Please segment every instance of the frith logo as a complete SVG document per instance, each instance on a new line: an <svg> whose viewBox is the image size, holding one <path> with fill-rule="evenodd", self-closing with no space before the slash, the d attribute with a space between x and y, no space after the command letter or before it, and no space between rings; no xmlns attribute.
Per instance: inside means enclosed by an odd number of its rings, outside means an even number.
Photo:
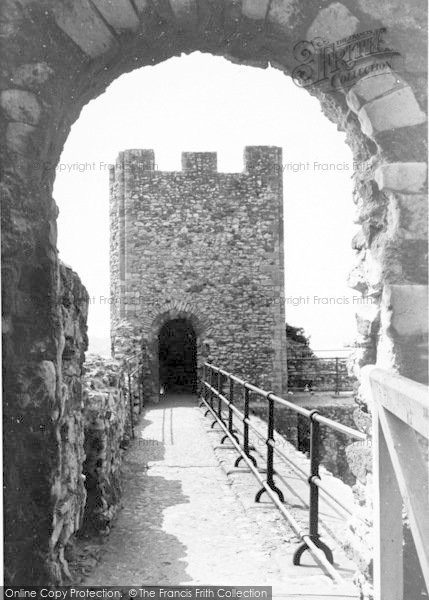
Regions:
<svg viewBox="0 0 429 600"><path fill-rule="evenodd" d="M333 42L329 42L321 38L315 38L310 41L301 41L296 44L293 51L295 59L300 63L294 70L292 74L293 81L300 87L319 86L325 91L340 91L352 86L362 77L379 75L387 72L398 71L402 61L399 53L386 47L384 38L385 28L363 32Z"/></svg>

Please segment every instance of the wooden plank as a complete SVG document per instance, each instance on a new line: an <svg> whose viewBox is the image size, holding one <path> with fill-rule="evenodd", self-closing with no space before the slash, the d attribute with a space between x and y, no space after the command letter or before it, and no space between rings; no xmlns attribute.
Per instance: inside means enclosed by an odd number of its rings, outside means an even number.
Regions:
<svg viewBox="0 0 429 600"><path fill-rule="evenodd" d="M427 465L421 453L414 431L397 417L382 407L378 407L378 415L401 493L405 504L417 552L426 584L429 590L429 546L427 542L429 538L429 499L428 472Z"/></svg>
<svg viewBox="0 0 429 600"><path fill-rule="evenodd" d="M378 411L374 409L373 416L374 484L374 594L376 600L403 600L403 551L402 498L384 435L378 416Z"/></svg>
<svg viewBox="0 0 429 600"><path fill-rule="evenodd" d="M425 437L429 439L429 387L401 376L397 374L374 367L366 367L364 371L369 380L375 401L386 408L397 417L406 423Z"/></svg>

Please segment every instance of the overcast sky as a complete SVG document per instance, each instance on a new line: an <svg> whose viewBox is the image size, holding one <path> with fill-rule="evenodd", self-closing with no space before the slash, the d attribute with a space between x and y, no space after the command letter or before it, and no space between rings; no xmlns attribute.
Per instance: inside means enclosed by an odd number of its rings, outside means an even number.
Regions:
<svg viewBox="0 0 429 600"><path fill-rule="evenodd" d="M353 225L352 179L352 155L343 135L321 112L319 102L276 69L265 70L235 65L219 57L195 53L190 56L171 59L157 66L140 69L117 79L104 93L85 107L71 131L57 169L54 196L60 209L58 243L60 258L76 270L95 301L91 302L89 316L90 351L109 346L109 306L100 301L100 297L109 297L108 164L114 162L118 152L128 148L154 148L159 170L180 170L181 151L217 151L219 171L240 172L243 168L243 148L247 145L277 145L283 147L284 173L286 308L287 322L304 327L315 349L336 349L353 340L356 294L346 286L347 275L353 261L350 241L357 227ZM325 298L338 298L335 303L326 304Z"/></svg>

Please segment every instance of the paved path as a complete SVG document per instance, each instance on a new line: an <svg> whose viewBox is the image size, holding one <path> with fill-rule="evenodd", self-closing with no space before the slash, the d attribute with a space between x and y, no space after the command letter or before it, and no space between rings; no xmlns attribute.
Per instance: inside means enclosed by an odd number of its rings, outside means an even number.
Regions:
<svg viewBox="0 0 429 600"><path fill-rule="evenodd" d="M350 586L338 588L310 559L305 567L293 567L290 557L298 541L270 503L261 504L251 515L219 461L213 448L213 436L208 433L208 422L192 397L171 397L162 404L149 407L136 432L137 438L126 455L123 507L103 549L100 562L83 583L87 585L172 585L176 584L231 585L272 585L274 594L288 599L357 598Z"/></svg>

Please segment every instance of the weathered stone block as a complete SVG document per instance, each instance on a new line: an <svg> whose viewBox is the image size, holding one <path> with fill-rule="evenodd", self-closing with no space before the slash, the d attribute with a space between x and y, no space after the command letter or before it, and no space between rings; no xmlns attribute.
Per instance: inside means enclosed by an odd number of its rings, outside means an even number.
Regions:
<svg viewBox="0 0 429 600"><path fill-rule="evenodd" d="M134 5L136 8L139 14L141 14L145 12L149 7L149 0L134 0Z"/></svg>
<svg viewBox="0 0 429 600"><path fill-rule="evenodd" d="M374 304L363 305L359 307L355 314L356 321L357 325L357 330L359 334L365 337L369 337L373 335L376 331L379 325L379 320L380 312L379 307L374 300Z"/></svg>
<svg viewBox="0 0 429 600"><path fill-rule="evenodd" d="M364 105L358 113L358 118L361 123L363 132L370 137L374 137L377 133L397 128L417 125L426 121L426 115L420 108L410 87L405 87L374 100Z"/></svg>
<svg viewBox="0 0 429 600"><path fill-rule="evenodd" d="M391 326L398 335L403 336L411 336L428 332L428 287L423 285L386 285L383 292L383 305L391 314Z"/></svg>
<svg viewBox="0 0 429 600"><path fill-rule="evenodd" d="M402 81L395 73L382 73L384 74L374 75L360 79L349 91L346 97L347 103L352 110L357 113L364 104L374 99L383 95L396 87L403 85Z"/></svg>
<svg viewBox="0 0 429 600"><path fill-rule="evenodd" d="M34 126L20 122L12 122L7 125L6 134L6 141L9 148L17 153L25 155L31 155L31 138L37 129Z"/></svg>
<svg viewBox="0 0 429 600"><path fill-rule="evenodd" d="M290 24L291 20L299 11L299 5L297 0L272 0L269 9L266 21L268 26L275 32L281 33L290 32Z"/></svg>
<svg viewBox="0 0 429 600"><path fill-rule="evenodd" d="M91 57L96 57L102 54L115 45L116 41L106 24L102 20L94 11L87 0L75 0L77 1L66 3L53 3L52 10L56 21L58 25L85 53Z"/></svg>
<svg viewBox="0 0 429 600"><path fill-rule="evenodd" d="M336 41L346 37L356 32L359 24L359 19L350 12L349 9L339 2L334 2L325 8L321 9L307 31L306 39L310 41L316 37L320 37L327 41Z"/></svg>
<svg viewBox="0 0 429 600"><path fill-rule="evenodd" d="M370 447L366 447L363 442L356 442L346 447L346 453L348 462L350 469L360 482L365 483L368 473L372 473L372 451Z"/></svg>
<svg viewBox="0 0 429 600"><path fill-rule="evenodd" d="M400 234L401 238L419 240L427 239L428 233L428 203L427 196L422 194L400 194L396 193L391 195L387 216L388 226L388 233L393 236Z"/></svg>
<svg viewBox="0 0 429 600"><path fill-rule="evenodd" d="M39 62L35 63L30 63L19 66L16 70L14 70L10 81L15 85L31 88L37 88L45 83L53 75L54 71L46 62Z"/></svg>
<svg viewBox="0 0 429 600"><path fill-rule="evenodd" d="M129 0L93 0L95 5L106 20L116 31L120 32L129 29L134 30L138 28L139 24L139 19Z"/></svg>
<svg viewBox="0 0 429 600"><path fill-rule="evenodd" d="M269 3L269 0L243 0L242 5L242 14L246 17L253 20L264 20L265 18Z"/></svg>
<svg viewBox="0 0 429 600"><path fill-rule="evenodd" d="M413 162L401 163L400 162L381 165L375 172L375 179L380 190L389 190L412 193L418 193L423 190L427 181L427 167L426 163L420 162Z"/></svg>
<svg viewBox="0 0 429 600"><path fill-rule="evenodd" d="M171 0L170 4L173 12L179 24L187 29L192 28L196 25L197 21L197 5L195 0Z"/></svg>

